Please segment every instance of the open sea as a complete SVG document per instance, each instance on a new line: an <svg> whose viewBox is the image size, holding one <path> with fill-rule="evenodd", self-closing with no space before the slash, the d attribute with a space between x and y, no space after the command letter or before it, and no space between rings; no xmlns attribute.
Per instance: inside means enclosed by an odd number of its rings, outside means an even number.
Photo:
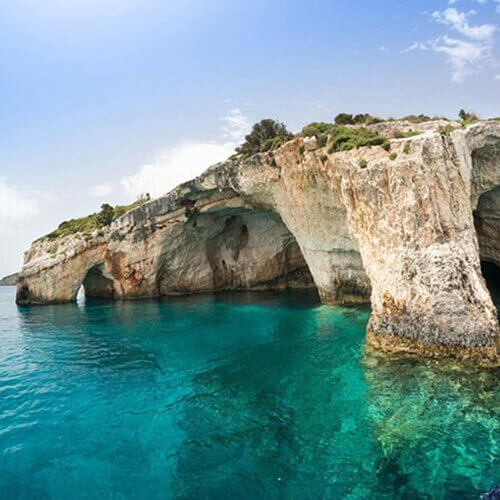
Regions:
<svg viewBox="0 0 500 500"><path fill-rule="evenodd" d="M238 293L131 302L80 301L75 305L16 307L14 287L0 287L0 499L401 499L476 499L500 482L500 386L498 372L468 369L449 362L391 360L363 353L365 328L370 308L322 307L313 293Z"/></svg>

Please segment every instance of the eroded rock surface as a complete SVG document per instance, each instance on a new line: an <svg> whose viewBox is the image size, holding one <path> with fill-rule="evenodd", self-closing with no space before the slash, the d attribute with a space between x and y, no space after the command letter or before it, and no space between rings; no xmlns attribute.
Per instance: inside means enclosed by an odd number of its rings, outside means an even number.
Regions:
<svg viewBox="0 0 500 500"><path fill-rule="evenodd" d="M134 298L218 290L316 287L324 304L368 302L371 295L372 314L368 330L368 344L385 350L496 359L499 330L496 311L481 274L479 254L498 265L498 187L500 183L500 124L492 121L457 129L444 135L436 132L441 123L428 124L416 136L392 140L390 153L379 146L329 154L327 145L321 148L315 138L298 137L275 151L243 160L228 160L209 169L199 177L125 215L106 228L103 235L74 235L52 241L46 238L36 241L26 255L18 292L18 302L25 304L73 301L82 282L89 296ZM475 231L473 210L478 228L479 242Z"/></svg>

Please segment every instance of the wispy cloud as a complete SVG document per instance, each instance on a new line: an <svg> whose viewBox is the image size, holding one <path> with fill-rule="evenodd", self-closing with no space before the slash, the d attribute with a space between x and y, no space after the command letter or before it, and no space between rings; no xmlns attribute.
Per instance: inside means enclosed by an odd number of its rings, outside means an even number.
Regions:
<svg viewBox="0 0 500 500"><path fill-rule="evenodd" d="M221 141L186 141L159 154L155 160L147 164L142 165L135 174L125 177L121 181L121 185L129 195L136 196L141 193L150 193L154 198L166 193L178 185L200 174L208 167L220 161L227 159L234 151L236 147L244 138L251 128L250 120L238 109L234 109L221 119L222 123L220 130Z"/></svg>
<svg viewBox="0 0 500 500"><path fill-rule="evenodd" d="M221 131L224 138L229 141L238 143L242 141L250 129L251 128L251 124L247 116L246 116L238 109L232 109L225 117L221 118L222 124Z"/></svg>
<svg viewBox="0 0 500 500"><path fill-rule="evenodd" d="M401 52L406 53L417 50L421 50L424 51L429 50L429 46L428 42L416 42L411 45Z"/></svg>
<svg viewBox="0 0 500 500"><path fill-rule="evenodd" d="M470 17L475 11L462 12L454 8L448 8L442 11L434 11L430 16L435 22L447 26L464 38L459 38L446 34L440 36L432 40L418 41L402 51L408 53L416 50L425 51L431 51L445 56L447 64L451 67L451 79L456 82L462 82L468 77L486 68L494 65L493 51L494 39L498 26L494 24L471 25ZM448 4L454 4L458 0L449 0ZM485 0L475 0L479 3L486 3ZM500 7L500 0L495 0L498 4Z"/></svg>
<svg viewBox="0 0 500 500"><path fill-rule="evenodd" d="M434 40L430 48L437 53L441 53L446 55L448 64L452 67L452 80L456 82L463 82L467 77L472 75L491 62L491 46L469 41L460 40L446 36Z"/></svg>
<svg viewBox="0 0 500 500"><path fill-rule="evenodd" d="M475 40L483 41L491 39L497 28L495 25L489 24L484 24L476 26L471 26L469 23L468 18L471 13L460 12L454 8L448 8L441 12L439 11L434 11L431 15L433 19L442 24L448 25L458 32L468 38Z"/></svg>

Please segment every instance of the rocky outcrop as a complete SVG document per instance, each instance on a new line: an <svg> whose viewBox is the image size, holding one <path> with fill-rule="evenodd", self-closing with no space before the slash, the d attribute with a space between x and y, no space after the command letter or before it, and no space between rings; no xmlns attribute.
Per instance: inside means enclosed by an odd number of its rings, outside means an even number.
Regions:
<svg viewBox="0 0 500 500"><path fill-rule="evenodd" d="M14 286L18 283L19 273L14 273L10 275L8 275L0 279L0 286Z"/></svg>
<svg viewBox="0 0 500 500"><path fill-rule="evenodd" d="M207 170L199 177L117 219L99 235L74 235L52 241L46 237L34 242L25 259L17 300L23 304L66 302L74 300L82 283L88 296L134 298L207 291L315 286L324 304L366 303L371 297L372 313L368 329L368 345L388 351L496 359L499 330L496 312L481 273L479 253L490 262L499 263L497 211L500 180L500 123L484 122L442 134L435 129L441 124L427 124L420 135L392 140L390 153L380 146L330 154L315 138L297 137L275 151L245 159L228 160Z"/></svg>

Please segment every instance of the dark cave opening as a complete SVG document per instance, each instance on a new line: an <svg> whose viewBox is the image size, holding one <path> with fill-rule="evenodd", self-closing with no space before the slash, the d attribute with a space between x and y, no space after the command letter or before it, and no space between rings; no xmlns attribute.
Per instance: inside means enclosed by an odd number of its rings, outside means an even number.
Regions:
<svg viewBox="0 0 500 500"><path fill-rule="evenodd" d="M475 229L478 240L482 274L493 301L498 311L500 306L500 269L499 265L500 259L500 186L497 186L492 189L483 193L478 200L477 206L473 213Z"/></svg>
<svg viewBox="0 0 500 500"><path fill-rule="evenodd" d="M88 271L86 276L82 283L84 291L85 298L91 298L110 299L114 297L114 292L113 281L105 276L102 264L93 267Z"/></svg>
<svg viewBox="0 0 500 500"><path fill-rule="evenodd" d="M481 268L482 274L485 279L487 287L489 291L493 301L498 310L500 316L500 267L492 262L481 260Z"/></svg>

